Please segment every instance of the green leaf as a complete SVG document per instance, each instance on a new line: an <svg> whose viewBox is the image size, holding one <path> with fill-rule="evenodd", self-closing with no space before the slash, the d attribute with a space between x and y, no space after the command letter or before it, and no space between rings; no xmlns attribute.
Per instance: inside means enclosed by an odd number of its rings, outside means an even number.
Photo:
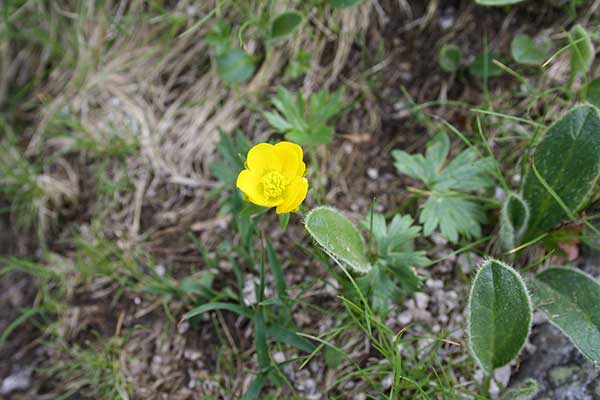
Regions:
<svg viewBox="0 0 600 400"><path fill-rule="evenodd" d="M457 46L453 45L445 45L440 48L438 55L438 62L440 66L444 71L452 73L458 70L460 66L461 60L461 51Z"/></svg>
<svg viewBox="0 0 600 400"><path fill-rule="evenodd" d="M381 263L377 263L365 276L358 278L357 282L362 291L368 295L372 309L377 314L385 316L390 312L391 305L399 299L401 293L399 289L392 279L388 275L385 264Z"/></svg>
<svg viewBox="0 0 600 400"><path fill-rule="evenodd" d="M600 363L600 307L600 284L590 276L579 270L567 268L550 268L536 275L530 284L535 305L571 340L581 353L596 363Z"/></svg>
<svg viewBox="0 0 600 400"><path fill-rule="evenodd" d="M290 213L283 213L285 214L280 214L279 217L280 228L284 231L286 230L289 223L290 215Z"/></svg>
<svg viewBox="0 0 600 400"><path fill-rule="evenodd" d="M595 78L586 85L584 87L582 91L582 95L585 100L597 107L600 107L600 77Z"/></svg>
<svg viewBox="0 0 600 400"><path fill-rule="evenodd" d="M581 25L577 24L573 28L569 34L570 50L571 76L574 78L584 74L591 68L595 55L594 47L589 34Z"/></svg>
<svg viewBox="0 0 600 400"><path fill-rule="evenodd" d="M328 4L333 8L348 8L353 6L361 2L363 0L327 0Z"/></svg>
<svg viewBox="0 0 600 400"><path fill-rule="evenodd" d="M593 194L600 177L600 117L598 109L592 106L584 105L573 109L552 126L548 130L534 152L532 159L539 174L572 214L581 210ZM523 190L523 198L529 206L531 217L525 240L530 240L549 230L569 217L561 205L530 168L524 179Z"/></svg>
<svg viewBox="0 0 600 400"><path fill-rule="evenodd" d="M285 37L293 33L301 23L303 19L302 14L294 11L281 14L274 19L271 25L271 39L280 39Z"/></svg>
<svg viewBox="0 0 600 400"><path fill-rule="evenodd" d="M255 68L255 64L252 57L239 48L228 48L216 57L217 72L223 81L230 84L237 84L245 82L254 75Z"/></svg>
<svg viewBox="0 0 600 400"><path fill-rule="evenodd" d="M518 356L529 334L532 316L531 302L525 286L519 274L511 267L497 260L488 259L481 267L474 278L468 300L468 345L473 355L482 368L490 374L495 369L505 365Z"/></svg>
<svg viewBox="0 0 600 400"><path fill-rule="evenodd" d="M308 100L308 111L306 107L306 102L301 93L297 92L295 96L285 88L279 86L276 95L270 100L278 112L265 112L264 115L268 122L277 130L285 134L286 139L304 146L311 146L330 143L335 132L333 126L328 125L328 121L341 111L345 106L343 89L331 93L325 90L312 94Z"/></svg>
<svg viewBox="0 0 600 400"><path fill-rule="evenodd" d="M513 39L511 43L511 53L514 60L518 63L526 65L542 65L548 56L548 48L544 46L538 46L532 38L524 34L517 34Z"/></svg>
<svg viewBox="0 0 600 400"><path fill-rule="evenodd" d="M469 238L480 236L481 232L480 224L485 222L485 213L480 205L472 201L464 199L460 193L478 191L492 186L491 172L495 166L493 160L489 157L480 159L477 150L473 148L466 149L444 167L450 146L449 138L445 132L441 131L428 142L425 157L421 154L411 155L403 151L397 150L392 151L392 155L395 160L394 165L399 172L422 181L431 189L432 193L423 206L419 219L424 225L424 234L429 235L439 226L444 237L453 242L457 242L460 234Z"/></svg>
<svg viewBox="0 0 600 400"><path fill-rule="evenodd" d="M342 262L356 272L361 273L367 273L372 268L366 256L365 242L359 231L353 223L336 209L327 207L317 207L307 214L305 221L305 227L314 240L319 244L328 255L338 261Z"/></svg>
<svg viewBox="0 0 600 400"><path fill-rule="evenodd" d="M481 236L481 224L486 222L485 212L481 206L475 202L458 197L437 194L433 193L424 204L418 221L424 225L424 234L428 236L439 227L442 236L453 243L458 242L459 235L469 238L476 238Z"/></svg>
<svg viewBox="0 0 600 400"><path fill-rule="evenodd" d="M500 231L499 235L505 250L511 250L521 243L521 240L528 227L530 214L529 207L520 195L514 193L510 193L504 202L500 216Z"/></svg>
<svg viewBox="0 0 600 400"><path fill-rule="evenodd" d="M488 50L486 50L480 54L470 66L468 71L473 75L482 78L496 77L501 75L505 72L499 67L492 62L497 56Z"/></svg>
<svg viewBox="0 0 600 400"><path fill-rule="evenodd" d="M477 4L483 5L486 6L503 6L515 4L523 1L525 0L475 0Z"/></svg>
<svg viewBox="0 0 600 400"><path fill-rule="evenodd" d="M239 217L248 217L260 215L267 212L269 209L268 207L264 207L253 204L249 204L239 213Z"/></svg>
<svg viewBox="0 0 600 400"><path fill-rule="evenodd" d="M344 353L331 346L326 346L324 354L325 362L327 368L332 369L336 369L340 366L344 359Z"/></svg>
<svg viewBox="0 0 600 400"><path fill-rule="evenodd" d="M530 400L541 390L537 381L531 378L528 378L518 384L514 387L508 388L506 392L499 398L502 400Z"/></svg>
<svg viewBox="0 0 600 400"><path fill-rule="evenodd" d="M229 303L218 303L208 303L195 308L183 315L182 319L189 319L193 317L209 311L220 310L224 310L236 313L249 319L254 318L254 311L250 308L241 306L237 304Z"/></svg>
<svg viewBox="0 0 600 400"><path fill-rule="evenodd" d="M302 337L298 335L296 331L290 330L277 325L273 325L268 327L266 331L268 336L269 336L281 343L284 343L303 351L310 353L315 350L315 346L306 340Z"/></svg>

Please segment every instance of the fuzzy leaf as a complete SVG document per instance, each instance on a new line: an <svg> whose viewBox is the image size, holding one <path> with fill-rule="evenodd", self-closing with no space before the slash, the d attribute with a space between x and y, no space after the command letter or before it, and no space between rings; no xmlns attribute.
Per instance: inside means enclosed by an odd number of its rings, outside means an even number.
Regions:
<svg viewBox="0 0 600 400"><path fill-rule="evenodd" d="M574 26L569 35L569 40L571 45L570 50L571 76L574 78L584 74L591 68L595 55L594 47L589 34L581 25L578 24Z"/></svg>
<svg viewBox="0 0 600 400"><path fill-rule="evenodd" d="M506 199L503 205L500 216L500 238L506 251L516 247L520 242L527 229L529 221L529 206L525 202L521 196L515 193L511 193Z"/></svg>
<svg viewBox="0 0 600 400"><path fill-rule="evenodd" d="M513 268L499 261L491 259L484 262L474 278L469 297L468 328L468 342L470 350L483 369L490 373L495 369L505 365L518 356L529 334L532 316L531 302L525 286L521 278Z"/></svg>
<svg viewBox="0 0 600 400"><path fill-rule="evenodd" d="M600 307L600 284L591 277L581 271L567 268L550 268L536 275L530 284L535 305L543 311L550 321L561 329L584 355L596 363L600 363Z"/></svg>
<svg viewBox="0 0 600 400"><path fill-rule="evenodd" d="M524 34L518 34L513 39L511 43L511 53L513 58L517 63L527 65L541 65L546 59L548 54L548 50L547 46L540 46L530 37Z"/></svg>
<svg viewBox="0 0 600 400"><path fill-rule="evenodd" d="M582 209L593 193L600 176L600 116L597 108L585 104L572 110L551 127L546 133L533 154L532 161L540 175L570 211L576 213ZM523 198L529 206L531 216L528 230L524 239L529 240L549 230L569 217L563 208L538 178L531 167L525 177L523 188Z"/></svg>
<svg viewBox="0 0 600 400"><path fill-rule="evenodd" d="M314 240L319 244L330 257L342 262L356 272L361 273L366 273L371 270L371 266L366 256L366 249L363 237L353 223L336 209L327 207L317 207L307 214L305 221L305 227Z"/></svg>

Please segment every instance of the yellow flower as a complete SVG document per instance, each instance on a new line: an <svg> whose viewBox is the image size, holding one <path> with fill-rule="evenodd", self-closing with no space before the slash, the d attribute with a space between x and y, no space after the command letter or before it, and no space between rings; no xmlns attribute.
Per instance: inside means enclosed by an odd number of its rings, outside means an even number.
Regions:
<svg viewBox="0 0 600 400"><path fill-rule="evenodd" d="M295 211L305 198L308 190L308 181L304 176L306 168L303 158L303 152L301 147L294 143L283 141L274 145L263 143L257 144L248 151L246 162L246 168L240 172L236 185L245 195L246 200L257 205L265 207L276 207L276 213L281 214Z"/></svg>

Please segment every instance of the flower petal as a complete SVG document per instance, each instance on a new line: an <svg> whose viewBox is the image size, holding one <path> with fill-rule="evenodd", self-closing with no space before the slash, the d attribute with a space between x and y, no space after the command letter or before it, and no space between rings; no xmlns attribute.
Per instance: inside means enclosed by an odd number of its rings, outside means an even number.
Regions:
<svg viewBox="0 0 600 400"><path fill-rule="evenodd" d="M299 176L303 176L306 168L305 164L303 161L303 152L301 146L291 142L283 141L276 144L274 147L281 162L281 172L287 177L291 178Z"/></svg>
<svg viewBox="0 0 600 400"><path fill-rule="evenodd" d="M273 145L266 143L259 143L251 148L248 153L246 163L248 169L253 173L259 176L263 175L270 170L281 170L282 167L281 162Z"/></svg>
<svg viewBox="0 0 600 400"><path fill-rule="evenodd" d="M308 189L308 180L303 177L296 177L289 185L287 189L285 194L283 203L277 206L276 213L280 214L292 212L298 209L299 205L303 202L306 197Z"/></svg>
<svg viewBox="0 0 600 400"><path fill-rule="evenodd" d="M254 204L265 207L272 207L277 206L284 201L284 197L269 200L264 195L260 176L249 170L247 169L241 171L236 182L236 186L243 192L246 197L246 200Z"/></svg>

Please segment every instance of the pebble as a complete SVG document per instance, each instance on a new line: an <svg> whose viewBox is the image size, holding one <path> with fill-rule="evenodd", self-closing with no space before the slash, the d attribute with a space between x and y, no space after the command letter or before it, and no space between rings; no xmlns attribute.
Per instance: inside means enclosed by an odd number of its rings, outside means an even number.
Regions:
<svg viewBox="0 0 600 400"><path fill-rule="evenodd" d="M31 383L31 370L21 370L9 376L4 379L0 388L0 394L7 395L16 391L21 391L25 390L30 387Z"/></svg>

